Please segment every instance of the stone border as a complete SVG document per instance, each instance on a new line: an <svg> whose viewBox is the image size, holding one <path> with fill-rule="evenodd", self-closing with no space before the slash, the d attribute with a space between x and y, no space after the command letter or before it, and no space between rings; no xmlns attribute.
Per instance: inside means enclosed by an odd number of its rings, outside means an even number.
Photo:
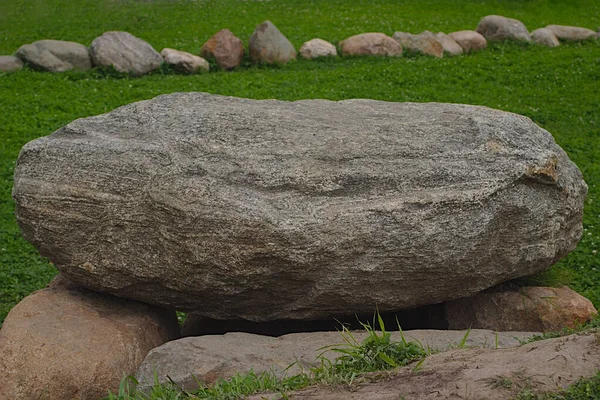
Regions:
<svg viewBox="0 0 600 400"><path fill-rule="evenodd" d="M163 64L170 65L177 72L191 74L209 70L209 60L220 69L231 70L240 66L246 53L252 63L284 65L298 56L293 45L277 28L272 22L267 20L259 25L249 39L247 52L241 40L227 29L221 30L204 43L198 55L167 48L158 53L151 45L127 32L109 31L93 40L89 48L79 43L56 40L42 40L21 46L12 56L0 56L0 72L11 72L20 70L25 66L41 71L60 72L71 70L88 70L94 67L114 68L118 72L136 76L145 75L160 68ZM529 32L521 21L496 15L489 15L482 19L475 30L466 30L449 33L425 31L417 35L398 31L391 37L382 33L372 32L357 34L340 42L339 47L342 56L378 56L397 57L406 51L442 58L485 49L488 41L514 41L531 42L550 47L558 47L561 41L579 41L600 38L600 27L597 32L587 28L557 25L551 25ZM338 49L332 44L318 37L302 44L299 51L301 56L306 59L338 56Z"/></svg>

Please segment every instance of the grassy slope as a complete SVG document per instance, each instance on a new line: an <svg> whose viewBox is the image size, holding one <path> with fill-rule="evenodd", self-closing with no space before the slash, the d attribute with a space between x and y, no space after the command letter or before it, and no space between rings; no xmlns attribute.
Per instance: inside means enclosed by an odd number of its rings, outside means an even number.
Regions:
<svg viewBox="0 0 600 400"><path fill-rule="evenodd" d="M553 49L519 45L494 45L486 52L441 60L412 56L396 59L348 58L321 62L299 61L280 68L251 68L228 73L221 72L191 76L157 74L136 79L116 79L99 72L52 74L29 71L0 75L0 293L0 321L21 298L45 284L56 272L20 235L13 216L14 208L10 195L13 167L20 147L28 141L47 134L76 118L102 113L124 104L166 93L181 91L199 91L255 98L301 99L306 98L369 98L393 101L433 101L479 104L527 115L550 131L582 170L590 188L584 220L587 231L577 250L558 266L575 272L574 287L600 305L600 261L592 252L600 241L600 114L600 42L568 45ZM594 0L530 1L354 1L350 0L314 1L206 1L60 0L26 1L0 0L0 54L10 54L22 44L45 38L72 40L87 44L105 30L126 30L147 40L159 50L166 46L196 52L204 41L221 28L228 27L245 41L262 19L271 19L297 47L305 40L320 37L336 43L350 35L367 31L380 31L390 34L397 30L417 32L425 29L447 31L474 28L482 16L494 13L519 18L532 29L551 23L580 25L595 28L600 25L600 3Z"/></svg>

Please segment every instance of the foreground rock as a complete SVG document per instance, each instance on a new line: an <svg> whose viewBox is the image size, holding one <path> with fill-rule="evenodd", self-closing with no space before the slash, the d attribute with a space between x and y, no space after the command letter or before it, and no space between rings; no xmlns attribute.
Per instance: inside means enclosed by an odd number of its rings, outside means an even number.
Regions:
<svg viewBox="0 0 600 400"><path fill-rule="evenodd" d="M202 70L205 71L209 71L209 63L204 59L189 53L168 48L165 48L160 52L166 63L174 67L177 71L188 73L195 73Z"/></svg>
<svg viewBox="0 0 600 400"><path fill-rule="evenodd" d="M464 105L395 103L367 100L256 101L198 93L178 93L132 104L103 115L76 120L53 134L25 144L16 165L13 193L17 218L24 235L70 279L91 288L134 299L198 313L210 318L261 321L284 319L322 319L354 313L397 311L469 296L508 280L543 271L574 248L582 235L582 208L587 189L580 172L549 134L526 117L482 107Z"/></svg>
<svg viewBox="0 0 600 400"><path fill-rule="evenodd" d="M466 30L450 33L449 36L460 45L463 49L465 53L485 49L487 46L487 42L485 38L480 34L475 31Z"/></svg>
<svg viewBox="0 0 600 400"><path fill-rule="evenodd" d="M490 15L483 18L479 23L476 29L476 31L486 38L486 40L493 41L518 40L519 41L531 41L531 37L526 27L522 22L518 20L497 15Z"/></svg>
<svg viewBox="0 0 600 400"><path fill-rule="evenodd" d="M382 33L362 33L346 39L340 43L341 51L343 55L370 56L402 56L402 47L396 40Z"/></svg>
<svg viewBox="0 0 600 400"><path fill-rule="evenodd" d="M81 44L67 41L51 40L41 40L30 44L23 45L17 50L16 55L35 69L52 72L62 72L73 69L84 70L88 70L92 68L92 63L89 51L87 47Z"/></svg>
<svg viewBox="0 0 600 400"><path fill-rule="evenodd" d="M429 31L426 31L417 35L403 32L398 32L394 33L393 38L401 44L402 48L412 51L441 58L443 57L444 47L439 39Z"/></svg>
<svg viewBox="0 0 600 400"><path fill-rule="evenodd" d="M548 25L546 28L552 31L557 38L561 40L573 41L577 41L586 40L592 38L596 36L596 32L590 29L579 27L556 25Z"/></svg>
<svg viewBox="0 0 600 400"><path fill-rule="evenodd" d="M198 388L198 381L211 384L220 378L229 378L239 373L244 373L252 370L257 374L270 370L280 376L297 374L304 371L309 372L311 366L316 366L320 361L316 358L323 353L323 347L338 344L342 347L343 339L339 332L291 333L278 338L244 333L232 333L185 338L167 343L151 351L137 372L136 377L146 387L154 382L155 372L160 382L166 382L169 378L181 387L188 389ZM415 330L405 332L406 341L419 341L425 349L444 351L459 345L465 336L466 331ZM467 337L466 346L474 346L496 348L496 340L499 348L517 347L520 340L525 340L535 334L530 332L509 332L499 333L483 330L472 330ZM360 343L368 336L364 331L351 333ZM341 354L333 351L327 351L323 355L332 360ZM399 333L394 331L392 340L401 341Z"/></svg>
<svg viewBox="0 0 600 400"><path fill-rule="evenodd" d="M558 388L565 388L581 378L595 377L600 366L600 346L597 339L597 332L583 335L574 335L537 342L515 348L498 350L466 349L459 349L429 356L419 367L419 373L413 372L414 366L404 367L390 379L361 385L354 385L350 390L340 385L334 391L330 387L312 388L288 394L291 400L313 399L344 400L348 399L395 400L401 396L413 400L447 399L452 400L475 399L504 400L513 398L524 390L533 393L556 392Z"/></svg>
<svg viewBox="0 0 600 400"><path fill-rule="evenodd" d="M13 72L22 69L23 65L23 61L17 57L13 56L0 56L0 72Z"/></svg>
<svg viewBox="0 0 600 400"><path fill-rule="evenodd" d="M324 40L317 38L311 40L304 43L301 47L299 51L302 57L308 59L312 59L322 57L333 57L337 56L337 51L334 45Z"/></svg>
<svg viewBox="0 0 600 400"><path fill-rule="evenodd" d="M548 47L556 47L560 45L559 41L555 34L549 29L545 28L539 28L531 33L531 36L534 42L538 44L544 45Z"/></svg>
<svg viewBox="0 0 600 400"><path fill-rule="evenodd" d="M442 32L440 32L435 35L442 45L445 53L452 56L460 55L464 52L461 46L453 39L449 36Z"/></svg>
<svg viewBox="0 0 600 400"><path fill-rule="evenodd" d="M250 38L249 43L249 48L250 58L253 62L257 62L269 64L284 64L296 58L297 53L293 45L279 30L272 22L267 20L258 26Z"/></svg>
<svg viewBox="0 0 600 400"><path fill-rule="evenodd" d="M115 31L110 31L95 39L90 46L90 52L95 66L110 67L114 67L117 71L130 74L136 76L147 74L160 67L163 62L162 56L149 44L143 40L136 37L127 32Z"/></svg>
<svg viewBox="0 0 600 400"><path fill-rule="evenodd" d="M541 287L525 287L506 290L499 290L493 289L479 293L472 297L451 301L444 304L445 314L449 329L461 329L476 328L498 330L527 330L547 332L559 331L566 327L573 328L591 319L598 314L592 303L587 299L565 286L561 288Z"/></svg>
<svg viewBox="0 0 600 400"><path fill-rule="evenodd" d="M125 375L134 373L150 350L177 336L178 325L174 312L143 304L81 289L68 282L63 277L57 277L50 286L27 297L10 311L0 331L0 399L22 400L37 399L93 399L104 398L110 390L117 392L120 381Z"/></svg>
<svg viewBox="0 0 600 400"><path fill-rule="evenodd" d="M244 47L242 41L238 38L228 29L222 29L207 41L202 47L200 52L201 56L207 59L215 61L219 67L226 70L230 70L240 65L243 60L244 54Z"/></svg>

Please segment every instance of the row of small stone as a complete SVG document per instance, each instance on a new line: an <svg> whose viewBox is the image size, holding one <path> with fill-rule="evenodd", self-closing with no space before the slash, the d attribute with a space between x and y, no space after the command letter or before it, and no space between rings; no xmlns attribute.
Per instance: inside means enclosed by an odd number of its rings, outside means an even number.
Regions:
<svg viewBox="0 0 600 400"><path fill-rule="evenodd" d="M21 46L13 56L0 56L0 71L7 72L19 70L26 64L34 69L53 72L60 72L73 69L88 70L94 66L111 67L120 72L136 76L143 75L157 69L165 62L179 71L189 73L209 70L209 59L224 70L234 69L243 62L245 51L242 41L227 29L222 29L202 46L200 56L168 48L163 49L160 54L148 43L126 32L110 31L95 39L89 48L79 43L55 40L42 40ZM530 41L550 47L560 46L559 40L577 41L600 37L600 33L587 28L553 25L538 29L530 33L521 21L496 15L483 17L475 31L467 30L445 34L426 31L417 35L397 31L392 38L382 33L363 33L349 38L339 43L342 55L401 56L403 49L441 58L444 54L457 55L487 48L487 41L502 41L509 40ZM249 57L252 62L270 64L284 64L297 57L297 52L292 44L271 21L265 21L256 28L249 41ZM337 56L337 50L334 45L321 39L313 39L301 45L300 52L301 56L308 59Z"/></svg>

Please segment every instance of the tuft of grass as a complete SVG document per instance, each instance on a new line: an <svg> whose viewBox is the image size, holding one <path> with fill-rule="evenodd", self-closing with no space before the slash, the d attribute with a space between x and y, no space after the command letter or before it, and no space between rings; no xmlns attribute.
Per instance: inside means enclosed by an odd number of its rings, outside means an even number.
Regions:
<svg viewBox="0 0 600 400"><path fill-rule="evenodd" d="M565 390L552 393L539 393L533 390L526 388L520 391L520 393L512 400L593 400L600 399L600 371L598 374L590 378L582 378Z"/></svg>

